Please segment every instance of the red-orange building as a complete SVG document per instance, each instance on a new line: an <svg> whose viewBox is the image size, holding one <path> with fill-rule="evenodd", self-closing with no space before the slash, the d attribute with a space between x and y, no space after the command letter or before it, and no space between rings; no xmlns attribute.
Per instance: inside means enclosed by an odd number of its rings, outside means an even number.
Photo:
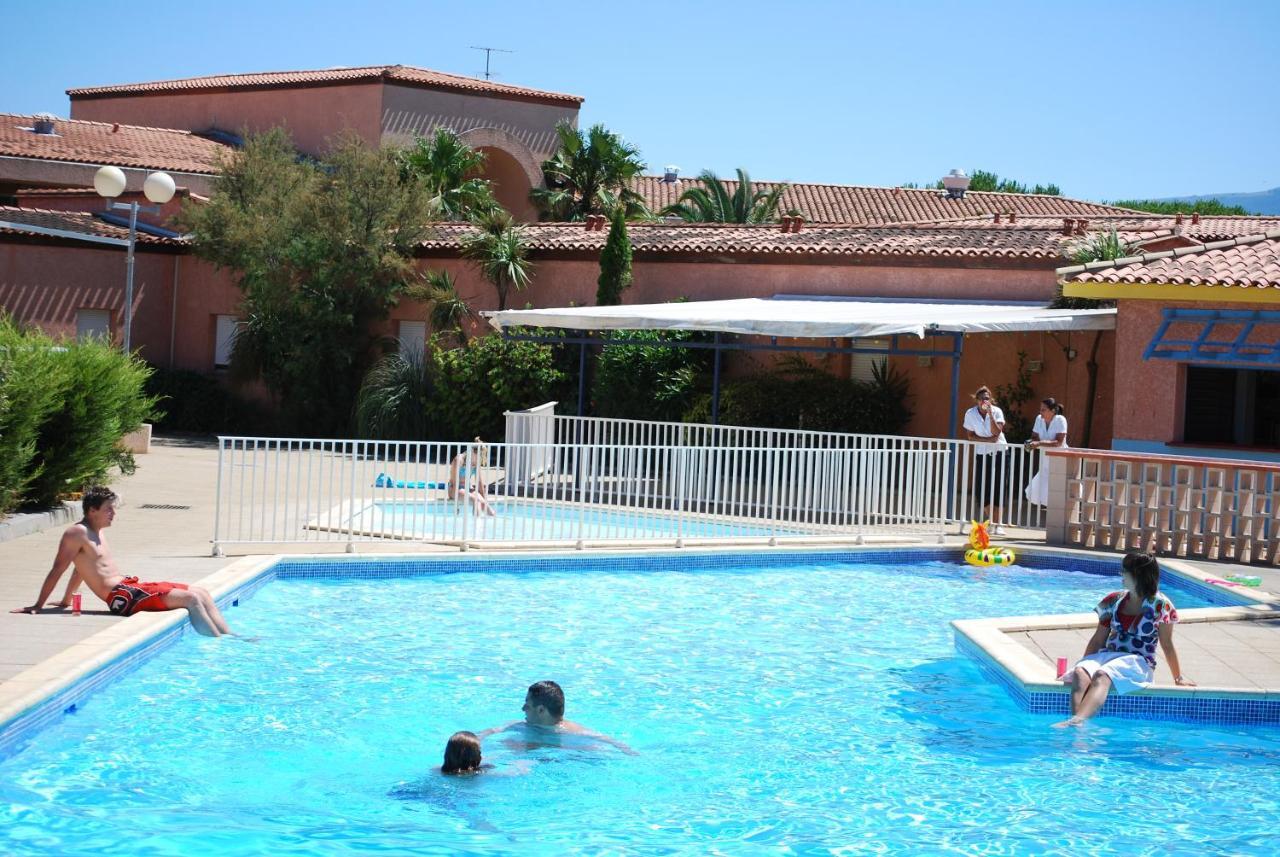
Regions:
<svg viewBox="0 0 1280 857"><path fill-rule="evenodd" d="M0 267L0 307L58 334L105 330L118 338L123 311L124 254L118 247L94 244L91 237L120 238L125 232L88 187L97 164L122 167L135 194L149 169L174 172L188 205L210 192L220 158L229 154L239 133L284 125L304 152L318 153L335 134L350 130L371 143L404 143L437 127L451 127L484 153L500 200L524 220L533 219L528 191L542 182L539 162L551 154L556 122L576 123L580 98L399 66L365 68L223 76L70 90L73 120L51 119L51 133L37 133L37 117L0 115L0 195L15 203L0 211ZM696 225L660 222L633 224L634 284L623 297L626 303L648 303L682 297L697 299L799 295L1045 303L1058 292L1057 270L1089 231L1116 228L1124 239L1144 248L1189 240L1214 241L1233 230L1259 228L1219 217L1191 225L1064 197L972 192L957 197L937 190L800 184L787 187L782 207L803 212L807 222L795 233L773 226ZM241 297L232 277L195 258L186 239L162 229L164 214L139 237L132 341L146 359L160 365L214 372L226 360ZM961 388L1011 382L1020 350L1027 354L1037 395L1054 395L1082 414L1094 334L971 335L965 343ZM512 305L552 306L593 303L604 234L576 223L527 225L536 271L530 289L511 296ZM893 359L910 376L917 409L911 433L945 435L949 421L950 372L927 358L898 357ZM458 254L463 224L441 224L420 249L421 267L448 269L476 310L496 307L491 289ZM1112 436L1114 335L1103 333L1095 350L1100 370L1089 442L1105 447ZM656 209L675 201L692 183L670 174L642 177L634 187ZM405 302L396 308L385 333L419 340L426 335L426 307ZM829 361L834 372L866 373L866 360L846 357ZM1085 426L1073 420L1071 443L1082 442ZM736 372L756 358L741 356Z"/></svg>

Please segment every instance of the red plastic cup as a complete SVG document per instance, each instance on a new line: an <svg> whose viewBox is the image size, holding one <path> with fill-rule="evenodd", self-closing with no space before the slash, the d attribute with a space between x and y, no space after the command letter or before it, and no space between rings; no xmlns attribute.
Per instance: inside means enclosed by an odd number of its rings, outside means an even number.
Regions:
<svg viewBox="0 0 1280 857"><path fill-rule="evenodd" d="M72 595L72 615L81 615L82 599L81 594L77 593Z"/></svg>
<svg viewBox="0 0 1280 857"><path fill-rule="evenodd" d="M1057 677L1062 678L1067 672L1069 666L1067 657L1059 657L1057 660Z"/></svg>

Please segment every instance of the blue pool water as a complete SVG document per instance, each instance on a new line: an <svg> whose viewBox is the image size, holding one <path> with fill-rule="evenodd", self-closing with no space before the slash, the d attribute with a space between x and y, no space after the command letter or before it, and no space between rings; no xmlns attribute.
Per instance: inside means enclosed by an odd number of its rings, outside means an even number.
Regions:
<svg viewBox="0 0 1280 857"><path fill-rule="evenodd" d="M234 627L263 638L255 645L186 636L0 763L0 854L23 854L677 853L1274 854L1280 846L1280 735L1277 730L1104 719L1083 730L1052 730L1052 717L1026 714L953 649L949 618L1085 610L1114 586L1115 577L1019 568L980 571L952 563L924 562L896 567L844 564L734 569L589 572L576 567L532 572L463 573L388 580L279 580L228 613ZM569 717L628 742L640 756L599 748L519 750L489 738L485 756L508 776L445 778L433 774L449 733L516 720L527 684L552 677L566 687ZM1204 603L1170 588L1181 608Z"/></svg>
<svg viewBox="0 0 1280 857"><path fill-rule="evenodd" d="M495 501L497 516L460 515L455 501L434 500L415 503L375 502L353 515L352 522L357 530L383 532L418 538L480 538L497 541L554 540L598 540L619 539L762 537L802 534L802 530L765 527L703 519L686 519L682 522L670 515L613 511L596 506L567 506L500 500Z"/></svg>

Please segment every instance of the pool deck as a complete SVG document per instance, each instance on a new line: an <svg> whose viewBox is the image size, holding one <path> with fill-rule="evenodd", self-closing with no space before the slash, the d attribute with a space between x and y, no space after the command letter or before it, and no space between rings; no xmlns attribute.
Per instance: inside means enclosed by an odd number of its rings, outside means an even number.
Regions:
<svg viewBox="0 0 1280 857"><path fill-rule="evenodd" d="M123 502L108 536L121 571L147 579L164 579L189 583L202 582L233 562L235 557L210 557L216 483L217 447L210 441L158 438L149 454L138 456L138 471L113 483ZM35 616L11 613L7 610L32 603L52 562L63 525L0 542L0 580L11 601L0 614L0 698L6 694L6 682L54 657L63 663L76 645L99 632L123 633L160 617L146 616L123 620L112 616L89 594L81 617L51 608ZM1183 622L1175 637L1185 673L1204 685L1275 693L1280 698L1280 616L1257 621ZM1055 617L1056 623L1000 632L1025 653L1024 666L1051 680L1056 657L1079 658L1092 627L1092 614L1081 617ZM1237 573L1263 577L1262 591L1280 594L1280 570L1223 563L1178 561L1215 578ZM360 553L457 552L456 547L393 542L357 545ZM281 546L280 553L343 553L346 544L338 543ZM1004 542L1014 547L1043 547L1042 534L1018 530ZM1173 685L1166 666L1162 665L1156 683ZM945 543L958 548L964 544L964 537L952 534ZM1280 597L1266 595L1271 610L1280 610ZM67 579L64 575L51 601L59 597ZM1096 558L1109 552L1071 551ZM181 506L190 508L168 509L143 506Z"/></svg>

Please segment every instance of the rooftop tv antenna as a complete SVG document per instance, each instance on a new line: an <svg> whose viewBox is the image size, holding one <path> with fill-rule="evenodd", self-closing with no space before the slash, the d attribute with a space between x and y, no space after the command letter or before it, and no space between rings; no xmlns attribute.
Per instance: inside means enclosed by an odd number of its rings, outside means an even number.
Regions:
<svg viewBox="0 0 1280 857"><path fill-rule="evenodd" d="M480 46L471 46L471 49L484 51L486 54L486 61L485 65L484 78L488 81L492 76L490 69L490 57L493 52L506 53L514 53L514 51L494 47Z"/></svg>

